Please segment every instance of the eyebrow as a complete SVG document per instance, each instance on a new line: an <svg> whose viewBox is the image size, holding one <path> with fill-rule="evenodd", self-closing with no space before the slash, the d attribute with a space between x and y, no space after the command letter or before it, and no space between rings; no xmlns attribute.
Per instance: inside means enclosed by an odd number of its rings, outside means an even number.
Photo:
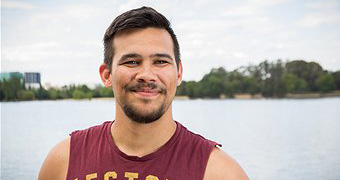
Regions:
<svg viewBox="0 0 340 180"><path fill-rule="evenodd" d="M167 58L171 60L173 60L171 56L169 54L163 53L156 53L149 56L152 57L158 57Z"/></svg>
<svg viewBox="0 0 340 180"><path fill-rule="evenodd" d="M119 60L119 61L123 61L130 58L142 58L142 56L136 53L130 53L128 54L124 54Z"/></svg>
<svg viewBox="0 0 340 180"><path fill-rule="evenodd" d="M129 54L124 54L120 59L119 61L123 61L128 59L131 58L138 58L142 59L143 58L140 54L134 53L127 53ZM171 60L173 60L173 59L169 54L165 53L154 53L156 54L151 54L150 57L152 58L156 57L167 58Z"/></svg>

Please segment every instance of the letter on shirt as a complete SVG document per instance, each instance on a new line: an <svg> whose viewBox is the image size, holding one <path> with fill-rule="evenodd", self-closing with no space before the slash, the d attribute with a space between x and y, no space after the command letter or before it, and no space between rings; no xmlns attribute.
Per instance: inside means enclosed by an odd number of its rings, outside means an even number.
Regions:
<svg viewBox="0 0 340 180"><path fill-rule="evenodd" d="M110 171L106 173L105 172L104 179L105 180L109 180L110 177L116 179L117 177L117 173L113 171L110 172Z"/></svg>
<svg viewBox="0 0 340 180"><path fill-rule="evenodd" d="M146 178L146 180L159 180L159 178L155 176L151 175L148 175Z"/></svg>
<svg viewBox="0 0 340 180"><path fill-rule="evenodd" d="M97 173L94 173L86 175L86 180L91 180L97 178Z"/></svg>
<svg viewBox="0 0 340 180"><path fill-rule="evenodd" d="M138 173L135 173L125 172L125 177L130 179L127 180L135 180L133 179L138 178Z"/></svg>

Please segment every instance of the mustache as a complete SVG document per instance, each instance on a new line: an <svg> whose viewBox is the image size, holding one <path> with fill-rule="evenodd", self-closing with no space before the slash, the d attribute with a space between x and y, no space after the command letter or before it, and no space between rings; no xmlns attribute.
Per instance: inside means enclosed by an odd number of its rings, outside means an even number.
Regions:
<svg viewBox="0 0 340 180"><path fill-rule="evenodd" d="M127 91L135 91L142 90L144 88L156 89L160 91L161 94L166 94L167 92L166 88L165 88L154 83L138 82L137 84L131 85L128 84L124 86L124 90Z"/></svg>

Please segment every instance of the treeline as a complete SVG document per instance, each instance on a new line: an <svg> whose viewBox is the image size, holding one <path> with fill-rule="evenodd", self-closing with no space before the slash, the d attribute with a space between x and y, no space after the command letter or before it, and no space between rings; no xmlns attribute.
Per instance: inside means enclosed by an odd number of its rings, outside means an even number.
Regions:
<svg viewBox="0 0 340 180"><path fill-rule="evenodd" d="M252 95L259 94L265 97L272 97L277 98L284 97L289 93L304 93L317 92L324 93L336 90L340 90L340 71L332 72L325 70L316 62L307 62L303 60L298 60L283 62L282 60L270 61L265 60L257 65L244 66L229 72L222 67L213 69L199 81L183 81L176 94L188 96L191 98L218 98L222 96L233 98L235 94L243 93L247 93Z"/></svg>
<svg viewBox="0 0 340 180"><path fill-rule="evenodd" d="M303 60L297 60L284 62L280 60L274 61L264 61L256 65L244 66L229 72L222 67L213 69L199 81L185 81L178 87L176 95L181 96L187 96L191 98L220 98L221 96L233 98L235 94L241 94L245 93L253 95L261 95L264 97L270 97L279 98L284 97L289 93L324 93L337 90L340 90L340 71L332 72L325 70L316 62L307 62ZM114 97L112 90L99 85L92 89L85 85L74 85L64 86L60 88L52 88L46 89L41 86L38 88L26 88L22 78L13 77L8 80L4 79L0 80L0 101L40 100L44 100L51 99L51 100L72 98L75 99L90 99L96 97Z"/></svg>
<svg viewBox="0 0 340 180"><path fill-rule="evenodd" d="M0 101L11 101L34 100L48 100L67 99L71 98L76 99L90 99L94 97L113 97L113 93L112 90L99 85L92 89L85 85L74 85L64 86L61 88L52 88L46 89L41 86L38 88L26 88L23 79L17 77L13 77L8 80L0 80Z"/></svg>

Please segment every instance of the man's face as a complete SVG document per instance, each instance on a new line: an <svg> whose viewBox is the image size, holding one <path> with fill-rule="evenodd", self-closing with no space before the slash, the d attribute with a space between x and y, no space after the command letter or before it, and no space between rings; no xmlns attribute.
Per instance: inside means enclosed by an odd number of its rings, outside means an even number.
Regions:
<svg viewBox="0 0 340 180"><path fill-rule="evenodd" d="M177 85L179 85L181 81L182 70L181 63L178 71L175 59L172 40L170 35L165 29L151 28L144 28L120 33L116 35L113 41L113 45L115 50L112 65L111 77L112 85L115 95L117 104L131 120L143 123L148 123L159 119L169 108L175 95Z"/></svg>

